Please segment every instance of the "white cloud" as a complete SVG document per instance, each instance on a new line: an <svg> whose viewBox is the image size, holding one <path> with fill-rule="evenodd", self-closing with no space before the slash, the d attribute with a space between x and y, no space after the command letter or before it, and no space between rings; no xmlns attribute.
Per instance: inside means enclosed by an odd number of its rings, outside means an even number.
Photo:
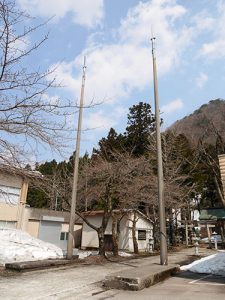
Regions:
<svg viewBox="0 0 225 300"><path fill-rule="evenodd" d="M225 29L224 25L225 21L225 5L224 1L217 1L217 14L214 18L213 26L211 27L212 33L212 35L210 35L211 41L205 42L202 46L200 50L200 54L203 56L206 56L210 58L216 59L221 58L225 56Z"/></svg>
<svg viewBox="0 0 225 300"><path fill-rule="evenodd" d="M119 30L120 35L122 39L126 41L128 40L136 44L146 43L149 39L151 35L151 31L164 43L168 43L174 38L176 34L175 30L172 30L175 21L186 13L186 10L183 6L176 4L176 1L170 0L152 0L145 3L141 2L135 7L129 10L126 18L121 22L121 26Z"/></svg>
<svg viewBox="0 0 225 300"><path fill-rule="evenodd" d="M172 101L169 103L163 106L162 107L161 109L162 113L169 114L175 111L182 109L184 105L183 101L181 99L177 99L173 101Z"/></svg>
<svg viewBox="0 0 225 300"><path fill-rule="evenodd" d="M154 25L153 30L156 37L156 50L158 75L161 76L167 73L182 63L183 63L183 54L186 49L192 45L193 39L197 37L200 33L213 30L215 20L205 10L191 19L189 25L181 25L181 21L185 18L187 11L184 7L173 0L151 0L153 1L142 2L128 11L127 15L121 22L119 27L113 31L114 36L114 40L109 43L99 42L105 39L99 38L103 33L92 34L89 38L85 49L69 63L62 63L57 70L58 76L69 91L79 99L80 92L83 55L87 55L87 76L85 92L85 102L88 103L93 99L98 102L103 101L110 104L128 99L133 92L141 91L150 86L152 79L152 65L150 38L152 25ZM107 112L107 118L105 112L108 106L104 106L99 113L88 114L88 118L85 122L85 127L98 129L96 131L105 130L116 125L119 119ZM182 100L177 99L162 107L162 111L167 114L182 108L183 104ZM202 73L195 81L201 88L207 80L207 75Z"/></svg>
<svg viewBox="0 0 225 300"><path fill-rule="evenodd" d="M31 44L30 38L28 36L24 36L26 37L23 37L19 39L17 39L12 43L10 48L12 52L12 55L20 55L25 52L28 51L29 47Z"/></svg>
<svg viewBox="0 0 225 300"><path fill-rule="evenodd" d="M193 33L186 27L175 27L175 21L183 17L186 12L185 8L172 0L155 0L141 3L129 10L127 16L122 20L119 28L114 32L116 37L114 42L108 44L100 43L93 41L93 35L89 43L82 53L69 63L62 63L57 71L59 76L70 91L79 96L80 87L81 73L76 71L80 68L83 60L83 55L87 54L87 82L85 92L85 97L88 102L93 98L97 101L103 100L112 102L124 98L128 98L134 90L142 90L150 85L152 79L151 58L151 47L150 43L151 29L151 24L158 24L155 33L157 36L156 44L158 68L159 76L171 70L174 65L178 65L180 61L182 51L189 45Z"/></svg>
<svg viewBox="0 0 225 300"><path fill-rule="evenodd" d="M101 109L95 112L91 112L87 108L84 112L84 122L83 126L84 132L83 130L82 138L83 142L89 142L94 143L94 147L98 147L97 140L98 142L100 138L101 140L102 135L107 135L108 132L111 127L115 128L115 127L120 121L122 118L124 121L126 114L127 116L128 109L124 107L120 106L116 105L118 106L113 106L107 107L101 106Z"/></svg>
<svg viewBox="0 0 225 300"><path fill-rule="evenodd" d="M210 13L205 10L203 11L202 11L193 17L192 20L194 22L196 30L199 31L204 31L208 30L209 31L213 29L215 25L216 21L210 14Z"/></svg>
<svg viewBox="0 0 225 300"><path fill-rule="evenodd" d="M201 88L205 85L208 80L208 78L207 74L203 73L200 73L196 78L195 80L196 84L199 88Z"/></svg>
<svg viewBox="0 0 225 300"><path fill-rule="evenodd" d="M207 43L203 44L201 51L201 54L205 56L208 56L215 59L220 58L225 56L225 40L220 39L210 43Z"/></svg>
<svg viewBox="0 0 225 300"><path fill-rule="evenodd" d="M92 27L101 24L104 16L104 0L60 0L18 0L18 2L22 8L26 10L31 14L35 16L50 17L55 16L54 20L57 21L65 16L69 13L71 13L74 22L83 26Z"/></svg>
<svg viewBox="0 0 225 300"><path fill-rule="evenodd" d="M84 122L84 128L93 129L100 131L107 129L114 126L116 123L114 118L108 114L107 113L107 116L103 110L99 110L98 112L89 113L87 117Z"/></svg>

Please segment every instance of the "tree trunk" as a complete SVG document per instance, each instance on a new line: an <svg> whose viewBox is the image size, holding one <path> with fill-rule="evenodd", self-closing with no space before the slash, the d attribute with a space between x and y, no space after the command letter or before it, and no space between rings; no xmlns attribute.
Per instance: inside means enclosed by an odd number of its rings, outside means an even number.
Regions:
<svg viewBox="0 0 225 300"><path fill-rule="evenodd" d="M113 254L114 256L118 256L119 248L119 243L118 239L119 239L118 233L116 229L117 229L116 226L117 228L116 223L119 221L117 220L116 220L115 216L112 215L112 234L113 250Z"/></svg>
<svg viewBox="0 0 225 300"><path fill-rule="evenodd" d="M190 246L189 245L189 241L188 230L188 223L186 217L185 220L185 233L186 247Z"/></svg>
<svg viewBox="0 0 225 300"><path fill-rule="evenodd" d="M223 222L221 227L220 225L221 236L222 244L222 245L223 250L225 246L224 233L224 224Z"/></svg>
<svg viewBox="0 0 225 300"><path fill-rule="evenodd" d="M99 247L99 255L106 257L104 256L106 256L105 253L105 248L104 235L104 231L102 227L101 226L98 230Z"/></svg>
<svg viewBox="0 0 225 300"><path fill-rule="evenodd" d="M134 212L134 218L132 222L132 233L133 243L134 253L137 254L139 253L138 246L137 238L136 237L136 221L137 223L136 216L136 212Z"/></svg>
<svg viewBox="0 0 225 300"><path fill-rule="evenodd" d="M145 214L146 214L149 219L150 217L150 208L149 204L145 204Z"/></svg>
<svg viewBox="0 0 225 300"><path fill-rule="evenodd" d="M212 249L212 245L210 232L208 224L206 223L207 234L209 243L209 248Z"/></svg>
<svg viewBox="0 0 225 300"><path fill-rule="evenodd" d="M107 229L108 222L111 215L112 207L111 202L111 198L108 194L108 192L106 192L107 200L106 204L107 203L106 207L104 207L104 211L102 219L102 221L101 225L98 230L99 246L99 255L106 257L105 251L105 238L104 238L106 227Z"/></svg>
<svg viewBox="0 0 225 300"><path fill-rule="evenodd" d="M180 245L180 241L178 229L177 215L177 211L176 213L175 222L174 230L175 234L175 246L177 246L177 244Z"/></svg>
<svg viewBox="0 0 225 300"><path fill-rule="evenodd" d="M220 199L222 203L224 208L225 208L225 200L223 195L223 191L222 193L220 186L216 177L217 176L214 176L214 180L218 194Z"/></svg>
<svg viewBox="0 0 225 300"><path fill-rule="evenodd" d="M174 226L173 215L173 210L171 209L169 216L169 234L170 242L171 246L176 246Z"/></svg>

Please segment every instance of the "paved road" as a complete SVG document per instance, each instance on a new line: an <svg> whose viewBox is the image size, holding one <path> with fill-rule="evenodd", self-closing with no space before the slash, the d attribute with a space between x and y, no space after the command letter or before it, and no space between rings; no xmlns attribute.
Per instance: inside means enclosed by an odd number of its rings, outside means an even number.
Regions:
<svg viewBox="0 0 225 300"><path fill-rule="evenodd" d="M149 288L137 292L129 291L125 291L111 290L100 293L85 299L102 300L124 300L122 299L137 300L135 299L148 300L221 300L225 299L225 277L216 276L203 274L197 274L189 272L183 272L167 280Z"/></svg>
<svg viewBox="0 0 225 300"><path fill-rule="evenodd" d="M131 270L135 268L159 262L159 257L155 256L146 258L129 260L122 263L109 263L104 265L78 266L70 268L66 267L58 269L30 272L20 274L10 277L0 277L0 299L9 300L31 300L55 299L59 300L90 299L108 299L105 297L110 297L114 299L128 299L134 296L133 292L127 296L114 290L106 292L102 289L100 282L104 279L106 275L123 270ZM180 263L190 258L193 253L194 249L185 249L179 252L169 254L169 263ZM200 254L205 255L210 255L213 251L204 249L200 249ZM148 295L146 299L149 299L149 293L155 290L159 285L150 289L146 289ZM187 286L187 279L177 277L174 279L181 283L181 279L186 280L185 289ZM134 299L146 292L141 290ZM171 299L169 298L157 298L160 299ZM184 298L176 298L180 300ZM170 281L166 281L165 284Z"/></svg>

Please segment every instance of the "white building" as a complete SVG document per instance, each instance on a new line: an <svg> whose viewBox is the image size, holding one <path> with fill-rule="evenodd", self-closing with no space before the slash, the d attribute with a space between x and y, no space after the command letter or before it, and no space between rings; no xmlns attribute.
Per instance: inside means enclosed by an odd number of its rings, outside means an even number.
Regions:
<svg viewBox="0 0 225 300"><path fill-rule="evenodd" d="M57 211L33 208L29 207L26 203L29 179L32 176L40 175L33 172L0 165L0 227L15 228L28 232L31 236L56 245L66 250L67 245L69 226L69 212ZM82 220L76 216L76 224L74 225L75 241L75 246L80 247Z"/></svg>
<svg viewBox="0 0 225 300"><path fill-rule="evenodd" d="M0 226L6 226L8 227L22 229L23 218L27 195L29 178L31 172L10 167L4 165L0 165Z"/></svg>
<svg viewBox="0 0 225 300"><path fill-rule="evenodd" d="M137 211L136 224L136 236L138 244L139 251L150 251L150 243L153 239L153 226L152 222L149 218L139 211ZM126 210L126 213L122 219L120 223L120 228L119 249L133 252L132 224L133 224L132 220L134 219L134 210ZM99 246L98 236L96 231L84 222L83 225L82 232L81 249L87 249L98 248ZM103 211L93 211L85 213L85 218L92 224L97 227L100 227L102 221ZM112 219L110 218L105 232L105 236L106 250L112 250Z"/></svg>

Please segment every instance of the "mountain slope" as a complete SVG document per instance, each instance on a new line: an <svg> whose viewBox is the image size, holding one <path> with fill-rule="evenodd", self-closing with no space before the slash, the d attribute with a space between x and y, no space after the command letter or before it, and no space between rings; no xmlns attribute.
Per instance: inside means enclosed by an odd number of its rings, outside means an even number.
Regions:
<svg viewBox="0 0 225 300"><path fill-rule="evenodd" d="M217 100L212 100L207 104L202 105L201 107L188 116L182 119L177 121L168 128L168 130L171 130L177 134L183 134L187 137L190 142L192 146L197 146L199 139L204 139L204 142L211 144L215 144L217 136L216 132L220 134L223 139L225 139L225 100L219 99L215 99Z"/></svg>

